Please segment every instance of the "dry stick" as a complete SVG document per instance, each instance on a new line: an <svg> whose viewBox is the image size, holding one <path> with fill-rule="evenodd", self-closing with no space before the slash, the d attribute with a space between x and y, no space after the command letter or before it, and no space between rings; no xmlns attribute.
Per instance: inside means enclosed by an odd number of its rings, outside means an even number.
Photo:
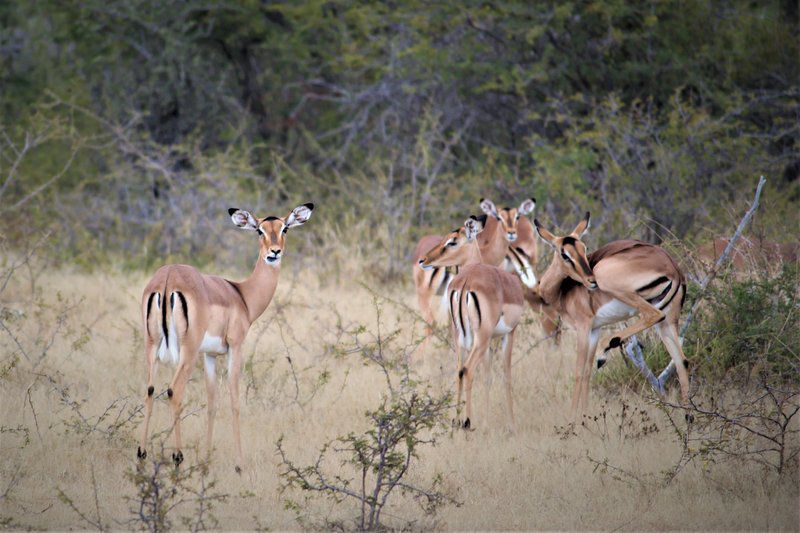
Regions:
<svg viewBox="0 0 800 533"><path fill-rule="evenodd" d="M680 342L683 343L685 334L701 302L704 298L706 289L709 284L716 276L721 266L727 261L743 231L752 218L759 204L761 192L766 180L762 175L758 183L754 199L750 208L741 220L734 234L723 252L711 270L700 284L700 292L688 314L680 331ZM667 381L675 372L675 364L671 361L658 377L659 385L662 391Z"/></svg>

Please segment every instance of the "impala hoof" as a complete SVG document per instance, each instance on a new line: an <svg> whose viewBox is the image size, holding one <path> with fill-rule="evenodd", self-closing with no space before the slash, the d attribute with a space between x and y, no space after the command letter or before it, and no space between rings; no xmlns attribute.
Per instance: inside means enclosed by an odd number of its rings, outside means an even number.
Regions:
<svg viewBox="0 0 800 533"><path fill-rule="evenodd" d="M469 418L466 418L463 424L463 428L466 430L469 430L471 426L471 423Z"/></svg>
<svg viewBox="0 0 800 533"><path fill-rule="evenodd" d="M175 464L175 466L179 466L183 461L184 457L181 450L177 452L172 454L172 458Z"/></svg>
<svg viewBox="0 0 800 533"><path fill-rule="evenodd" d="M240 466L236 465L235 468L235 472L240 475L242 474L242 468Z"/></svg>
<svg viewBox="0 0 800 533"><path fill-rule="evenodd" d="M690 424L694 422L694 415L691 413L687 413L686 412L685 417L686 422Z"/></svg>
<svg viewBox="0 0 800 533"><path fill-rule="evenodd" d="M147 451L142 449L141 447L137 447L137 459L142 460L146 459L147 455Z"/></svg>
<svg viewBox="0 0 800 533"><path fill-rule="evenodd" d="M602 359L598 359L596 363L597 365L597 369L598 369L602 368L605 364L606 363L606 359L604 358Z"/></svg>

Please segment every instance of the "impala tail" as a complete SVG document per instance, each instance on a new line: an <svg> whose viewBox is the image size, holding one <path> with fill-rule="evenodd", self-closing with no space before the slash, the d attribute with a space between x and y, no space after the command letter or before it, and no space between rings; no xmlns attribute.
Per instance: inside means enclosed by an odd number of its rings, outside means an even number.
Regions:
<svg viewBox="0 0 800 533"><path fill-rule="evenodd" d="M477 294L465 286L460 290L451 290L449 299L451 320L455 327L457 337L456 342L466 350L470 350L474 344L476 331L480 328L482 320L480 304Z"/></svg>
<svg viewBox="0 0 800 533"><path fill-rule="evenodd" d="M188 305L185 297L181 291L171 291L169 298L169 304L164 303L167 301L166 290L163 294L159 292L152 292L147 299L145 314L145 320L148 336L157 344L157 355L161 362L178 364L180 353L180 338L178 331L185 333L188 328Z"/></svg>

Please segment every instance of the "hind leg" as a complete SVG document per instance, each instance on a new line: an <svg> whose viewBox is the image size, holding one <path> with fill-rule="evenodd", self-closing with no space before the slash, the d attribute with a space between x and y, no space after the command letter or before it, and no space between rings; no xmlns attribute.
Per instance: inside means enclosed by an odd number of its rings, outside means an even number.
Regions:
<svg viewBox="0 0 800 533"><path fill-rule="evenodd" d="M460 382L463 380L463 384L465 391L465 400L466 417L464 421L463 427L468 430L471 426L472 406L472 388L475 370L485 356L487 350L489 346L489 338L476 338L472 349L466 363L459 374ZM459 405L460 403L460 392L459 394Z"/></svg>
<svg viewBox="0 0 800 533"><path fill-rule="evenodd" d="M486 355L483 359L482 370L485 374L485 388L484 411L486 420L490 420L491 389L493 382L493 362L494 352L490 343L486 351ZM505 336L503 339L503 349L505 349L506 341Z"/></svg>
<svg viewBox="0 0 800 533"><path fill-rule="evenodd" d="M689 404L689 381L688 362L682 349L679 338L677 324L671 321L667 322L665 321L658 325L657 330L661 338L663 343L675 365L680 385L682 406L687 409L686 415L687 421L692 421L693 417L688 410Z"/></svg>
<svg viewBox="0 0 800 533"><path fill-rule="evenodd" d="M419 348L419 352L423 354L426 352L430 337L433 333L434 318L431 303L433 296L433 291L431 287L436 271L423 270L416 265L413 266L413 277L415 285L420 313L425 324L424 333L424 338Z"/></svg>
<svg viewBox="0 0 800 533"><path fill-rule="evenodd" d="M513 407L512 384L511 378L512 360L512 355L515 330L512 331L503 337L503 350L504 348L503 360L505 387L505 391L507 408L510 424L509 426L512 433L516 433L516 425Z"/></svg>
<svg viewBox="0 0 800 533"><path fill-rule="evenodd" d="M173 460L177 466L183 461L180 417L182 410L182 401L186 385L191 375L194 365L197 351L195 346L188 346L188 342L180 347L180 356L179 363L168 391L173 417L173 429L174 433L176 450L173 454Z"/></svg>
<svg viewBox="0 0 800 533"><path fill-rule="evenodd" d="M158 358L156 354L156 347L155 343L148 339L145 346L147 368L148 376L146 393L144 403L144 418L143 429L140 444L137 450L137 457L140 459L145 459L147 455L146 446L149 430L150 421L154 399L154 382L156 375L158 363Z"/></svg>

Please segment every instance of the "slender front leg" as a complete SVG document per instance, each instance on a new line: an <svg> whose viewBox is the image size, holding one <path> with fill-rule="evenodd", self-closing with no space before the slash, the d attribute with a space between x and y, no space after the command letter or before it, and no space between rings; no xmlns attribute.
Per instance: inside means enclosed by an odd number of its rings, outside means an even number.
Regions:
<svg viewBox="0 0 800 533"><path fill-rule="evenodd" d="M241 371L241 353L240 346L231 346L229 350L229 386L232 414L232 420L234 437L237 455L237 463L234 470L238 473L242 472L243 457L240 433L240 411L239 388L239 382Z"/></svg>
<svg viewBox="0 0 800 533"><path fill-rule="evenodd" d="M490 411L490 406L491 390L493 382L493 358L494 354L490 342L487 348L483 363L483 368L486 374L485 379L485 420L491 420ZM505 336L503 339L503 349L505 349Z"/></svg>
<svg viewBox="0 0 800 533"><path fill-rule="evenodd" d="M205 354L204 359L205 379L207 394L207 453L210 458L213 447L213 436L216 407L217 386L216 375L216 356Z"/></svg>
<svg viewBox="0 0 800 533"><path fill-rule="evenodd" d="M576 417L582 393L586 359L589 357L588 351L589 339L589 328L581 328L577 330L577 348L576 361L574 375L574 386L571 407L571 418L573 422L576 421Z"/></svg>
<svg viewBox="0 0 800 533"><path fill-rule="evenodd" d="M149 430L149 426L154 400L154 382L156 375L158 364L158 358L156 354L156 345L150 340L146 340L146 358L148 375L146 393L144 403L144 409L145 407L143 430L139 446L137 452L138 459L145 459L147 455L146 447Z"/></svg>
<svg viewBox="0 0 800 533"><path fill-rule="evenodd" d="M589 388L593 367L593 356L596 350L598 343L600 334L598 329L591 329L587 336L588 342L586 350L586 357L584 363L581 397L580 408L583 413L588 409L588 402Z"/></svg>
<svg viewBox="0 0 800 533"><path fill-rule="evenodd" d="M503 359L504 372L506 400L510 423L510 429L512 433L516 433L516 425L513 407L511 372L512 368L512 356L515 330L513 330L503 338L504 352L504 361Z"/></svg>

